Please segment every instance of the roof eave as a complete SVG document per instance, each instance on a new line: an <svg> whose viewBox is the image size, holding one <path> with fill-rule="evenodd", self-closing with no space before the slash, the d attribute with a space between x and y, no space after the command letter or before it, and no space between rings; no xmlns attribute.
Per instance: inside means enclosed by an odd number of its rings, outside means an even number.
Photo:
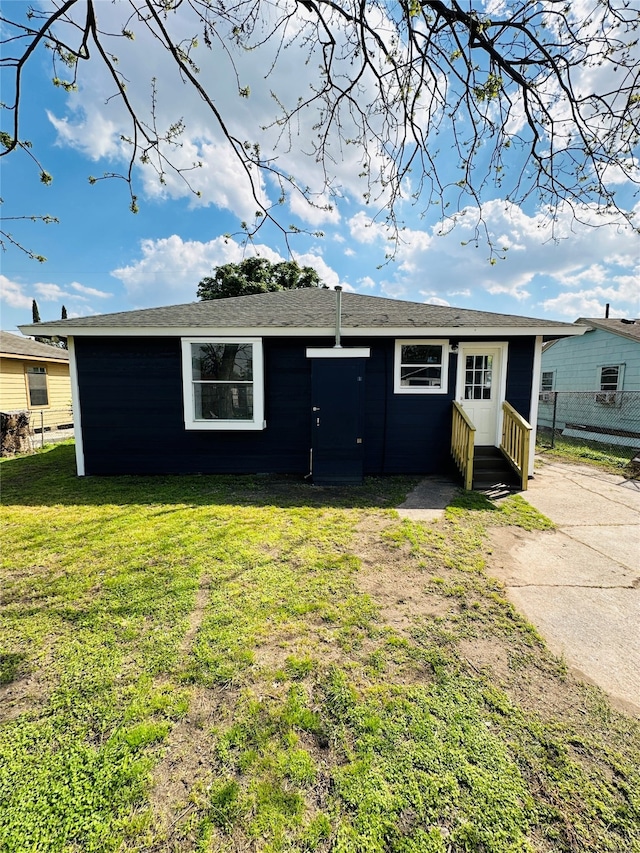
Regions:
<svg viewBox="0 0 640 853"><path fill-rule="evenodd" d="M38 355L22 353L12 353L2 351L4 352L0 352L0 358L14 359L23 361L46 362L51 362L65 364L69 364L69 358L44 355Z"/></svg>
<svg viewBox="0 0 640 853"><path fill-rule="evenodd" d="M335 333L335 326L308 327L300 326L226 326L222 327L208 326L75 326L49 326L45 323L39 323L37 331L41 334L58 334L62 331L66 337L187 337L210 336L229 337L233 336L288 337L332 337ZM441 338L471 337L540 336L551 339L560 337L579 336L586 332L586 327L568 324L562 327L541 325L531 326L502 325L496 326L421 326L417 325L401 326L380 326L356 327L342 326L342 335L346 337L436 337ZM24 334L32 333L33 326L18 326Z"/></svg>

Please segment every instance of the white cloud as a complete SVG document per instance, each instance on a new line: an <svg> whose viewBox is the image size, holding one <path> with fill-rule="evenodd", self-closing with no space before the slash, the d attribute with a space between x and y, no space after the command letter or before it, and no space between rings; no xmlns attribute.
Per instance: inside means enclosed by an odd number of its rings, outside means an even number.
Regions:
<svg viewBox="0 0 640 853"><path fill-rule="evenodd" d="M551 315L571 316L569 299L550 300L545 289L585 291L588 305L595 301L594 286L603 288L601 298L617 306L623 314L638 314L638 260L640 256L640 240L630 229L615 225L602 225L603 219L594 210L586 209L581 213L585 224L572 223L570 210L559 210L554 232L561 239L552 240L551 225L545 212L528 216L522 209L499 200L486 202L483 212L485 224L496 248L501 251L505 246L504 259L490 265L486 247L475 248L475 234L479 223L477 210L470 208L458 218L456 228L442 222L427 231L405 230L396 255L397 272L381 283L381 293L396 298L411 298L414 293L447 301L457 297L479 301L488 295L496 300L492 310L523 313L540 313L540 306ZM385 227L369 221L361 211L348 221L352 237L368 245L375 243L386 245ZM601 223L600 228L588 223Z"/></svg>
<svg viewBox="0 0 640 853"><path fill-rule="evenodd" d="M31 308L33 297L27 295L24 291L24 285L10 279L0 273L0 297L7 306L14 308Z"/></svg>
<svg viewBox="0 0 640 853"><path fill-rule="evenodd" d="M123 282L130 300L137 307L195 301L199 280L211 273L212 268L228 263L237 263L250 254L257 254L275 263L286 259L265 245L255 245L248 250L231 238L220 237L208 242L184 241L176 234L169 237L156 240L144 240L141 244L141 258L124 267L113 270L111 274ZM296 255L295 260L302 266L312 266L330 288L342 283L338 274L316 250Z"/></svg>
<svg viewBox="0 0 640 853"><path fill-rule="evenodd" d="M333 289L339 284L346 290L353 290L353 288L345 282L341 281L339 274L330 266L327 263L321 255L315 252L309 252L301 254L296 253L295 259L300 266L309 266L315 268L324 284Z"/></svg>
<svg viewBox="0 0 640 853"><path fill-rule="evenodd" d="M117 124L103 115L97 105L87 100L81 109L77 109L69 116L58 118L50 110L46 111L47 117L58 133L58 145L67 145L82 152L85 156L94 161L104 158L113 158L126 157L129 150L121 141Z"/></svg>
<svg viewBox="0 0 640 853"><path fill-rule="evenodd" d="M436 294L423 291L420 291L420 295L424 297L423 301L427 304L438 305L446 307L450 305L450 302L442 298L437 296Z"/></svg>
<svg viewBox="0 0 640 853"><path fill-rule="evenodd" d="M142 240L141 245L142 257L129 265L113 270L111 274L123 282L130 300L137 307L155 306L195 301L199 281L210 273L212 268L230 262L238 262L247 254L258 254L273 262L283 260L278 253L263 245L258 245L248 252L234 240L220 237L208 242L184 241L176 234L167 238Z"/></svg>
<svg viewBox="0 0 640 853"><path fill-rule="evenodd" d="M66 305L68 312L68 317L81 316L97 313L89 304L89 297L107 298L113 295L96 289L87 287L77 282L73 282L67 288L51 282L35 282L27 285L12 280L0 274L0 296L3 302L7 307L17 309L31 309L33 299L37 299L39 306L48 305L40 311L43 320L59 319L62 303ZM20 322L31 322L31 313ZM57 303L56 309L47 303Z"/></svg>
<svg viewBox="0 0 640 853"><path fill-rule="evenodd" d="M77 293L83 296L90 296L103 299L106 298L110 298L114 295L109 292L102 291L98 289L85 286L77 282L72 282L69 286Z"/></svg>
<svg viewBox="0 0 640 853"><path fill-rule="evenodd" d="M340 215L335 203L330 200L326 194L324 194L312 199L312 206L298 193L291 193L289 204L289 208L291 212L312 226L319 226L327 224L337 224L340 220Z"/></svg>
<svg viewBox="0 0 640 853"><path fill-rule="evenodd" d="M59 285L50 283L37 283L33 286L38 296L47 301L58 301L70 295L69 291L63 290Z"/></svg>

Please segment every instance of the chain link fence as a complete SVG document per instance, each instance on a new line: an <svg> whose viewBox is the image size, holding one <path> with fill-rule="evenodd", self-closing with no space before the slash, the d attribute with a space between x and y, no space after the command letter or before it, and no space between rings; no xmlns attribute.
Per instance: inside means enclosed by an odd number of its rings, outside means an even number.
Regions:
<svg viewBox="0 0 640 853"><path fill-rule="evenodd" d="M29 410L29 429L33 446L38 447L73 437L74 431L73 413L71 407L59 409Z"/></svg>
<svg viewBox="0 0 640 853"><path fill-rule="evenodd" d="M538 445L555 449L565 447L575 448L581 446L585 448L585 455L593 455L587 451L596 453L611 464L621 466L628 463L640 453L640 391L542 391L539 396L538 423Z"/></svg>
<svg viewBox="0 0 640 853"><path fill-rule="evenodd" d="M20 410L0 412L0 457L11 456L17 453L29 453L48 444L57 442L74 437L74 425L71 407L61 409L50 408L38 410Z"/></svg>

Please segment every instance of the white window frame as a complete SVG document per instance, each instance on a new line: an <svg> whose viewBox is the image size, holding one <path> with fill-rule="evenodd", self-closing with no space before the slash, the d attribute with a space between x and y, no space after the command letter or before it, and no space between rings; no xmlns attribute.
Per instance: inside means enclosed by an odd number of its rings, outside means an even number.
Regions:
<svg viewBox="0 0 640 853"><path fill-rule="evenodd" d="M606 364L598 366L597 371L597 386L599 390L595 395L594 399L596 404L606 406L620 407L622 400L621 392L623 387L625 363L619 363L617 364ZM617 368L617 376L616 389L602 389L603 381L603 371L609 369Z"/></svg>
<svg viewBox="0 0 640 853"><path fill-rule="evenodd" d="M624 364L619 363L617 364L605 364L598 366L597 379L597 387L600 392L613 392L613 393L621 391L623 387L624 371ZM602 389L603 379L603 370L615 369L614 368L618 370L617 377L616 389Z"/></svg>
<svg viewBox="0 0 640 853"><path fill-rule="evenodd" d="M29 405L29 409L42 409L50 407L50 398L48 378L48 372L46 366L38 365L30 365L26 367L25 375ZM46 403L32 403L32 391L37 390L44 390L32 388L31 385L30 376L45 376L44 389L46 395Z"/></svg>
<svg viewBox="0 0 640 853"><path fill-rule="evenodd" d="M556 374L555 368L551 370L541 370L540 387L540 391L544 393L545 392L551 392L555 390ZM544 380L545 376L551 376L551 383L550 387L544 387Z"/></svg>
<svg viewBox="0 0 640 853"><path fill-rule="evenodd" d="M442 395L448 393L448 380L449 354L450 348L448 339L396 339L395 344L394 367L394 394ZM428 386L405 386L401 384L402 351L402 347L411 345L439 346L442 350L441 373L440 387Z"/></svg>
<svg viewBox="0 0 640 853"><path fill-rule="evenodd" d="M264 419L264 373L263 346L261 338L235 337L190 337L181 339L182 357L184 423L186 430L224 430L228 431L263 430L266 426ZM194 383L192 365L192 348L193 344L231 344L252 345L253 389L253 416L252 420L227 419L195 419Z"/></svg>

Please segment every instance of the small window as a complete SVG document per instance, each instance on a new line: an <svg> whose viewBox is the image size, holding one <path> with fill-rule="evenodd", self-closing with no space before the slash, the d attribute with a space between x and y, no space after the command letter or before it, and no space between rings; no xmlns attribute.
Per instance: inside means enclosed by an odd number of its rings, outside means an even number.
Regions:
<svg viewBox="0 0 640 853"><path fill-rule="evenodd" d="M544 392L554 391L554 371L542 371L540 391Z"/></svg>
<svg viewBox="0 0 640 853"><path fill-rule="evenodd" d="M485 354L467 355L465 361L465 372L464 395L464 400L492 400L493 356Z"/></svg>
<svg viewBox="0 0 640 853"><path fill-rule="evenodd" d="M607 366L600 368L600 381L599 390L613 392L620 390L621 369L619 365Z"/></svg>
<svg viewBox="0 0 640 853"><path fill-rule="evenodd" d="M263 429L263 406L262 345L260 339L187 339L182 341L183 353L183 378L185 425L188 429Z"/></svg>
<svg viewBox="0 0 640 853"><path fill-rule="evenodd" d="M595 396L595 401L598 405L620 407L623 396L617 392L622 390L624 365L610 365L599 368L598 382L599 392Z"/></svg>
<svg viewBox="0 0 640 853"><path fill-rule="evenodd" d="M448 345L441 341L408 340L406 341L396 341L395 362L395 393L427 394L432 393L446 393L447 389L448 357Z"/></svg>
<svg viewBox="0 0 640 853"><path fill-rule="evenodd" d="M42 407L49 406L47 382L46 368L42 367L31 367L27 369L27 381L30 407Z"/></svg>

